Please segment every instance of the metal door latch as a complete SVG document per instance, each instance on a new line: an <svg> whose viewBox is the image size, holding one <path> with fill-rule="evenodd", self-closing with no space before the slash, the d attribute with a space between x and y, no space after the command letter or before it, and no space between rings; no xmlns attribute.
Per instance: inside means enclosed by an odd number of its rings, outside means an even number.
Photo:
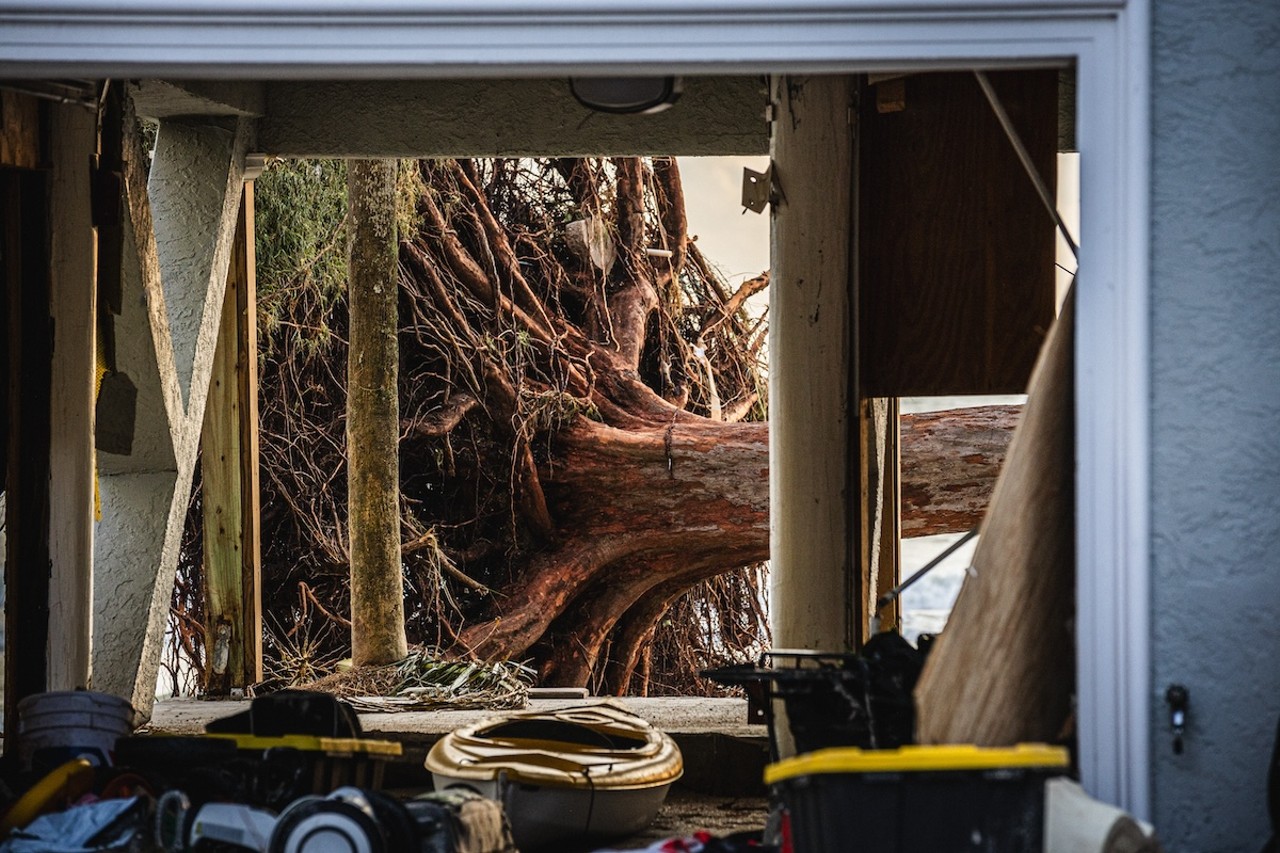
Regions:
<svg viewBox="0 0 1280 853"><path fill-rule="evenodd" d="M1172 684L1166 689L1165 700L1169 707L1170 717L1170 726L1173 737L1172 748L1175 755L1182 755L1184 747L1183 739L1185 732L1189 702L1189 690L1182 684Z"/></svg>

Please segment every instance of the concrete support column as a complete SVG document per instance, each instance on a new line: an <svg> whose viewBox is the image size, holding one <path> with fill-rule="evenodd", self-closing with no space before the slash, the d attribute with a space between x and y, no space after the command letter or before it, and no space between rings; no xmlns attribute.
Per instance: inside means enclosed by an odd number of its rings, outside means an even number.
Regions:
<svg viewBox="0 0 1280 853"><path fill-rule="evenodd" d="M122 283L124 311L116 320L117 367L132 377L138 389L133 449L129 456L103 454L101 486L103 516L95 545L93 665L95 689L127 697L145 719L152 707L170 597L204 415L243 178L245 154L253 127L248 119L185 118L162 121L149 178L144 185L141 147L137 139L126 140L124 156L127 215ZM126 135L133 127L131 114L126 115Z"/></svg>
<svg viewBox="0 0 1280 853"><path fill-rule="evenodd" d="M49 547L51 570L49 591L48 688L55 691L87 687L89 680L89 661L94 500L93 424L95 375L96 248L91 205L91 156L96 146L96 114L77 105L57 105L50 108L51 177L50 190L51 248L51 306L54 335L51 370L50 498Z"/></svg>
<svg viewBox="0 0 1280 853"><path fill-rule="evenodd" d="M778 195L773 207L770 325L771 614L774 647L828 650L851 649L859 632L855 616L859 559L855 544L859 524L855 442L857 434L850 251L853 189L853 143L851 121L855 83L848 77L784 77L775 82L773 162Z"/></svg>

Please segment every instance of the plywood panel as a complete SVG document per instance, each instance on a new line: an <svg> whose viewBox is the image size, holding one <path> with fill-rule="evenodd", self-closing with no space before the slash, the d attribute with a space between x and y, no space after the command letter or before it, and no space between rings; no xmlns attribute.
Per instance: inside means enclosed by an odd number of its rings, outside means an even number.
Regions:
<svg viewBox="0 0 1280 853"><path fill-rule="evenodd" d="M859 322L862 392L866 396L910 396L1023 392L1053 315L1054 233L1051 220L971 73L918 74L869 86L860 101L859 213L860 217ZM989 75L1046 182L1054 186L1057 133L1057 71L1019 70ZM894 87L879 98L881 87Z"/></svg>

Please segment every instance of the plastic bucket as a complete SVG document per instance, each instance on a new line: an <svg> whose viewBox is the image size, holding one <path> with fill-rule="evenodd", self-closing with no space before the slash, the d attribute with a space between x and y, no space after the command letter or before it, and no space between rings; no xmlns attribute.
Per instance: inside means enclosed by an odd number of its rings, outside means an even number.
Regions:
<svg viewBox="0 0 1280 853"><path fill-rule="evenodd" d="M127 701L111 695L86 691L60 691L32 695L19 701L18 755L23 768L31 768L34 759L47 757L54 763L81 756L98 765L110 764L117 739L131 733L135 711Z"/></svg>

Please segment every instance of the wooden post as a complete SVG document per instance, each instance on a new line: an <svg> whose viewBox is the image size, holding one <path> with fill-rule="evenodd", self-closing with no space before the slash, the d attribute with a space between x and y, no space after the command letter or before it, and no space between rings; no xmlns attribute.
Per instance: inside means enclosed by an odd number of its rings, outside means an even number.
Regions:
<svg viewBox="0 0 1280 853"><path fill-rule="evenodd" d="M253 184L247 181L242 198L202 435L202 490L204 529L204 559L207 596L206 607L207 693L222 696L261 680L260 541L258 507L257 359L253 232Z"/></svg>
<svg viewBox="0 0 1280 853"><path fill-rule="evenodd" d="M90 157L96 148L95 114L78 105L50 106L51 126L51 308L53 328L50 458L50 614L48 687L53 691L89 688L94 497L95 315L96 310L95 237L92 211Z"/></svg>
<svg viewBox="0 0 1280 853"><path fill-rule="evenodd" d="M856 401L850 251L853 180L853 79L847 76L779 78L772 154L778 192L773 208L773 272L770 315L771 617L774 646L835 651L853 649L860 633L858 519L859 421Z"/></svg>
<svg viewBox="0 0 1280 853"><path fill-rule="evenodd" d="M254 182L245 181L237 231L243 238L237 242L231 268L237 271L238 281L233 280L236 292L239 395L242 407L240 420L242 496L242 545L244 552L242 596L245 617L244 654L246 681L262 681L261 532L259 467L258 350L256 300L256 264L254 202Z"/></svg>

